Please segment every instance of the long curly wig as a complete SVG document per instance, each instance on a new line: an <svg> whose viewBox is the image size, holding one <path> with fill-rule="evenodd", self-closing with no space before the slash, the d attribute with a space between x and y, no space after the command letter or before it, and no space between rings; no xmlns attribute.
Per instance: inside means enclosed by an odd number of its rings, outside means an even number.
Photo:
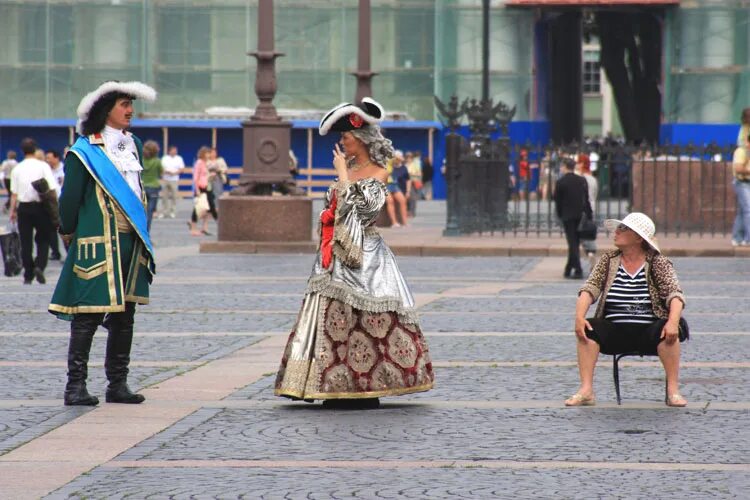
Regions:
<svg viewBox="0 0 750 500"><path fill-rule="evenodd" d="M377 125L370 125L357 129L351 130L352 135L363 142L366 145L370 159L374 163L382 167L394 156L394 150L391 140L386 138L382 133L381 128Z"/></svg>
<svg viewBox="0 0 750 500"><path fill-rule="evenodd" d="M82 135L88 135L101 132L103 130L110 112L119 98L135 99L133 96L119 92L110 92L101 97L93 106L89 112L87 119L81 122Z"/></svg>

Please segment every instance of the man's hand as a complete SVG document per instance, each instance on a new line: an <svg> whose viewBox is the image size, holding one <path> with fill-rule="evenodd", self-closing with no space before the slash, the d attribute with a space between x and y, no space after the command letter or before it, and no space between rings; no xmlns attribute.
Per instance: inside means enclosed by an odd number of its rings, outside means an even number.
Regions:
<svg viewBox="0 0 750 500"><path fill-rule="evenodd" d="M66 249L70 246L70 242L71 243L74 236L74 232L69 234L60 234L60 236L64 244Z"/></svg>
<svg viewBox="0 0 750 500"><path fill-rule="evenodd" d="M674 344L678 340L679 328L679 322L667 321L664 326L661 333L660 339L664 339L665 343L669 345Z"/></svg>
<svg viewBox="0 0 750 500"><path fill-rule="evenodd" d="M9 216L10 222L14 224L17 222L17 214L15 210L13 209L11 209Z"/></svg>

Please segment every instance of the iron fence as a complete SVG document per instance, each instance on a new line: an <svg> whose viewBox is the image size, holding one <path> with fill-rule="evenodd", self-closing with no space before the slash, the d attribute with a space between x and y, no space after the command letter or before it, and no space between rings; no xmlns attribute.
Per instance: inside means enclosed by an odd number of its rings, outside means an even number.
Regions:
<svg viewBox="0 0 750 500"><path fill-rule="evenodd" d="M736 206L735 196L732 186L732 156L736 145L685 146L667 145L655 147L637 147L627 144L611 143L602 145L595 144L555 146L544 146L528 144L514 145L508 149L507 158L499 158L496 168L508 168L509 172L507 223L493 229L514 235L533 236L562 236L562 227L556 216L553 196L556 182L560 176L560 165L565 156L577 161L577 170L588 162L599 191L592 207L598 222L611 218L621 218L633 211L646 213L654 220L659 234L666 235L725 235L731 232Z"/></svg>

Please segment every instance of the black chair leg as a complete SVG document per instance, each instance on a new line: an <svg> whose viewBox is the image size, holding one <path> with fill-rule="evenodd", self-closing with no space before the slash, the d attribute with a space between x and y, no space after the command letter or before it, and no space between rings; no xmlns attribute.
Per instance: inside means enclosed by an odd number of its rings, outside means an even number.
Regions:
<svg viewBox="0 0 750 500"><path fill-rule="evenodd" d="M615 355L613 357L613 378L615 387L617 403L619 405L621 405L621 397L619 381L619 371L618 362L621 356Z"/></svg>

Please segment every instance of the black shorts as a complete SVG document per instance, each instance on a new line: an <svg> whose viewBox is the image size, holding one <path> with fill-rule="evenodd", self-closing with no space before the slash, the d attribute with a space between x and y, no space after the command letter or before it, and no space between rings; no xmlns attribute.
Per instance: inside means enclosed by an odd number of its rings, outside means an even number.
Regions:
<svg viewBox="0 0 750 500"><path fill-rule="evenodd" d="M637 352L649 355L657 355L657 346L662 340L660 336L667 319L659 319L649 324L627 323L614 323L604 319L588 318L593 330L586 330L587 337L597 342L600 346L600 352L604 354L619 354L629 352ZM687 338L686 331L683 327L683 320L681 320L679 338L681 342Z"/></svg>

